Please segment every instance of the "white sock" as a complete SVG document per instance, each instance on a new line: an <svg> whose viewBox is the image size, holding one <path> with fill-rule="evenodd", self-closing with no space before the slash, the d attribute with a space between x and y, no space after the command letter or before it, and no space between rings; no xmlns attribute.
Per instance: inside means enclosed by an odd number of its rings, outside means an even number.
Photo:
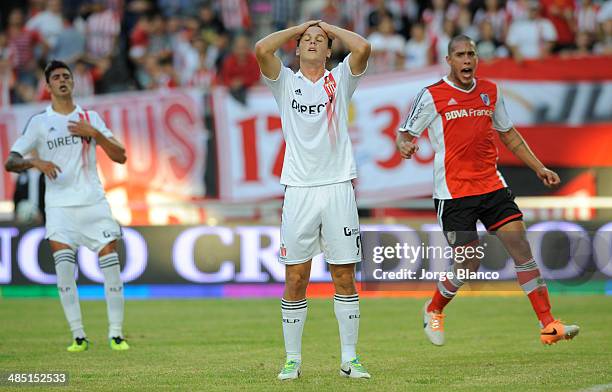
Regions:
<svg viewBox="0 0 612 392"><path fill-rule="evenodd" d="M356 348L358 337L360 315L359 306L359 294L347 295L334 294L334 309L336 317L338 321L341 346L342 363L352 360L356 357Z"/></svg>
<svg viewBox="0 0 612 392"><path fill-rule="evenodd" d="M57 278L57 285L61 303L64 311L65 316L69 324L74 339L79 338L85 338L86 336L83 326L78 293L75 278L76 259L74 250L68 249L64 249L53 253Z"/></svg>
<svg viewBox="0 0 612 392"><path fill-rule="evenodd" d="M283 333L287 360L292 360L301 361L301 347L302 335L307 315L307 300L289 301L283 298L281 301L281 306Z"/></svg>
<svg viewBox="0 0 612 392"><path fill-rule="evenodd" d="M109 324L109 338L116 337L123 337L122 328L124 313L124 303L123 284L120 277L120 269L118 253L111 253L99 258L99 264L104 276L104 286Z"/></svg>

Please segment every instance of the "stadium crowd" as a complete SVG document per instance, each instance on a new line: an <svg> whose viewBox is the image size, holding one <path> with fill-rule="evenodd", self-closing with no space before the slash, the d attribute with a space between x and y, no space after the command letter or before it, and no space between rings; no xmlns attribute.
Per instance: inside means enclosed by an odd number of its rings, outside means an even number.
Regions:
<svg viewBox="0 0 612 392"><path fill-rule="evenodd" d="M518 61L554 56L612 55L612 1L582 0L253 0L27 0L3 0L0 9L0 107L16 103L39 101L49 99L41 69L48 59L61 59L70 64L74 72L76 96L140 89L170 88L184 86L207 88L214 84L227 85L239 99L249 87L259 82L259 71L252 49L256 38L308 19L320 19L358 32L372 43L372 52L369 73L416 69L444 61L447 43L454 34L463 33L475 39L481 61L501 57L513 57ZM296 65L295 41L283 48L281 55L286 64ZM334 43L332 62L343 58L344 49Z"/></svg>

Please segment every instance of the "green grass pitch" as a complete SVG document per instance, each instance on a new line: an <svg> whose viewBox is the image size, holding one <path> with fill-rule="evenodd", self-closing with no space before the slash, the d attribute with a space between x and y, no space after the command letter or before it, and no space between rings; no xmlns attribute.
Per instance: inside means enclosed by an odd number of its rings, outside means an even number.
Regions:
<svg viewBox="0 0 612 392"><path fill-rule="evenodd" d="M556 296L552 298L554 314L565 321L578 323L582 328L580 335L574 340L547 347L539 343L536 321L526 297L464 297L460 296L447 307L445 347L434 347L423 337L421 312L422 299L362 299L359 350L363 362L372 375L371 380L349 380L338 376L339 358L338 330L331 300L310 300L303 342L303 374L299 380L281 383L275 379L284 359L279 300L217 300L127 301L125 331L132 349L127 352L111 352L106 341L106 313L104 301L81 302L86 330L93 346L85 353L69 353L64 350L71 340L57 299L20 299L0 300L0 371L68 371L70 376L69 386L54 388L59 391L136 390L143 391L166 390L186 391L283 390L294 389L324 391L356 390L373 391L575 391L595 385L612 384L612 297L596 296ZM42 391L40 387L21 387L9 389Z"/></svg>

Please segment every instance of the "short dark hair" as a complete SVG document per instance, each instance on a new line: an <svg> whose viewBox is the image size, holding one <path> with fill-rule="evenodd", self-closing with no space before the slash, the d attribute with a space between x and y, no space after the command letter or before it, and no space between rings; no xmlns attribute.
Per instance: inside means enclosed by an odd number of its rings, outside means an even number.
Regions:
<svg viewBox="0 0 612 392"><path fill-rule="evenodd" d="M65 63L61 61L57 60L52 60L45 66L44 73L46 82L49 83L50 77L52 72L57 69L66 69L72 76L72 72L69 66Z"/></svg>
<svg viewBox="0 0 612 392"><path fill-rule="evenodd" d="M449 56L451 55L452 47L453 47L455 43L462 42L466 42L464 41L470 42L475 44L474 40L468 36L462 34L460 35L455 36L449 41L448 46L448 52L447 52Z"/></svg>

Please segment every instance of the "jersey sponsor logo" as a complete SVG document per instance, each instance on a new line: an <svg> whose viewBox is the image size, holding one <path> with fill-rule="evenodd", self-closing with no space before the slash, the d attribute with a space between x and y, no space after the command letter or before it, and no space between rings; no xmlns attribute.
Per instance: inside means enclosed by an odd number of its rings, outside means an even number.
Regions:
<svg viewBox="0 0 612 392"><path fill-rule="evenodd" d="M462 109L452 110L444 113L446 121L466 117L478 117L485 116L492 117L493 113L492 109L475 109L469 108L471 109Z"/></svg>
<svg viewBox="0 0 612 392"><path fill-rule="evenodd" d="M490 100L488 94L484 93L481 93L480 96L484 104L487 106L490 104Z"/></svg>
<svg viewBox="0 0 612 392"><path fill-rule="evenodd" d="M91 143L91 137L85 137L73 135L69 135L67 136L59 137L51 140L47 140L47 146L49 150L52 150L60 147L79 144L87 143Z"/></svg>
<svg viewBox="0 0 612 392"><path fill-rule="evenodd" d="M293 109L299 113L304 114L315 115L321 113L324 109L326 105L326 104L303 105L296 100L294 98L292 101L292 109Z"/></svg>

